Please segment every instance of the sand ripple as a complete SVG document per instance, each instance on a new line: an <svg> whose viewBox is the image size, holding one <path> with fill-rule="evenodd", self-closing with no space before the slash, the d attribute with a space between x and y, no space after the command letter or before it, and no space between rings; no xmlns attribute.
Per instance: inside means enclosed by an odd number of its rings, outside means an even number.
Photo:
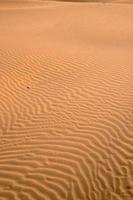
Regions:
<svg viewBox="0 0 133 200"><path fill-rule="evenodd" d="M133 97L132 38L133 31L132 26L133 8L129 5L71 4L53 3L53 6L30 9L1 10L0 17L1 30L0 41L0 200L108 200L133 200Z"/></svg>

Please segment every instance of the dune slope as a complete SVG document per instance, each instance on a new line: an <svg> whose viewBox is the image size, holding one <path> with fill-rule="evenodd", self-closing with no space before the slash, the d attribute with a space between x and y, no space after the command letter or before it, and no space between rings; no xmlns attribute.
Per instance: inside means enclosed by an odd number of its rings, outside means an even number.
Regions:
<svg viewBox="0 0 133 200"><path fill-rule="evenodd" d="M133 59L132 55L133 49L133 29L132 25L133 13L133 6L126 4L81 3L43 2L43 4L33 5L26 4L23 6L18 6L18 4L1 6L0 11L0 200L108 200L133 200L133 195L133 88Z"/></svg>

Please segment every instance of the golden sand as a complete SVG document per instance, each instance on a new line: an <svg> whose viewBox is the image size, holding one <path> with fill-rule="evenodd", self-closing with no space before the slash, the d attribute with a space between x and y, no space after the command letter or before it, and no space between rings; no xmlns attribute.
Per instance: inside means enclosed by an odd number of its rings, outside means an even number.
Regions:
<svg viewBox="0 0 133 200"><path fill-rule="evenodd" d="M129 4L110 3L97 2L93 3L88 3L45 1L18 1L1 1L0 4L0 200L133 200L133 5Z"/></svg>

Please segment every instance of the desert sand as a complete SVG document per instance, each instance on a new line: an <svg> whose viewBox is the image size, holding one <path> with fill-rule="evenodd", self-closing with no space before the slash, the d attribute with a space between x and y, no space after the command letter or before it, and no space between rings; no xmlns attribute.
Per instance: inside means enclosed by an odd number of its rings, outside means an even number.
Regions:
<svg viewBox="0 0 133 200"><path fill-rule="evenodd" d="M91 2L85 3L81 2L45 1L14 1L6 0L0 2L0 200L133 200L133 5L123 1Z"/></svg>

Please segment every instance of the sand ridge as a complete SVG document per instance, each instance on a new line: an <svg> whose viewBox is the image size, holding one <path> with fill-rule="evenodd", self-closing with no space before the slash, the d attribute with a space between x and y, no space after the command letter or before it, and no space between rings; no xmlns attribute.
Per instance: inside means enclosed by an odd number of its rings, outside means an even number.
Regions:
<svg viewBox="0 0 133 200"><path fill-rule="evenodd" d="M132 54L133 48L133 42L132 38L133 32L132 24L133 14L133 6L126 4L113 4L89 3L85 4L74 3L52 2L44 6L37 5L32 8L28 5L13 9L5 8L0 10L0 24L1 28L0 33L0 200L108 200L133 200L133 194L133 103L133 70L132 66L133 60Z"/></svg>

